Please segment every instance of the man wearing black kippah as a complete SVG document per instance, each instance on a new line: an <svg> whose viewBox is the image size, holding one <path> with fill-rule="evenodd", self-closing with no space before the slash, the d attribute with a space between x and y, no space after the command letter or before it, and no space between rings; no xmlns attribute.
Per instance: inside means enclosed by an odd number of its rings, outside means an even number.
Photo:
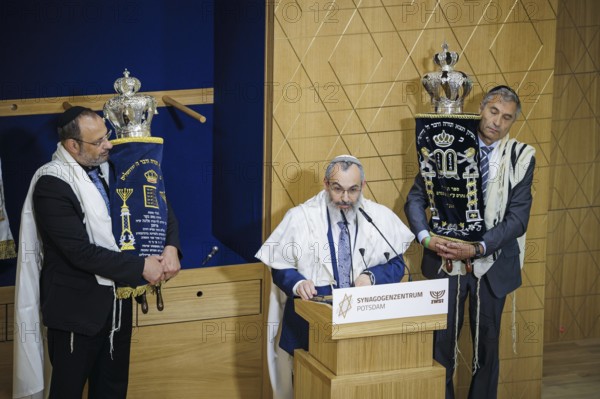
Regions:
<svg viewBox="0 0 600 399"><path fill-rule="evenodd" d="M17 325L28 331L40 324L38 308L47 331L48 354L52 367L50 398L80 398L87 381L89 398L125 398L127 393L132 319L132 299L116 299L115 286L137 286L142 278L152 285L173 277L179 270L177 221L169 209L169 214L166 246L162 256L140 257L120 252L112 231L108 190L110 135L102 118L86 107L71 107L58 118L58 130L60 142L51 162L41 167L34 176L23 208L17 274L15 301ZM43 341L34 335L21 333L21 340L15 340L15 373L14 396L19 397L44 391L41 351L35 344ZM21 363L31 368L31 373L24 372Z"/></svg>
<svg viewBox="0 0 600 399"><path fill-rule="evenodd" d="M426 187L421 172L416 176L404 208L412 231L424 248L422 263L422 274L429 279L449 278L448 322L446 330L434 331L434 358L446 368L446 399L454 399L453 373L458 363L458 338L463 322L466 302L468 297L470 326L473 345L473 374L468 395L469 399L493 399L497 397L499 374L499 342L502 314L507 295L517 289L522 284L521 271L524 259L524 244L532 203L532 185L535 166L535 148L509 137L509 132L521 111L521 104L517 93L508 86L496 86L484 95L480 108L481 119L478 128L479 152L480 156L479 171L484 202L484 221L486 230L482 242L470 243L454 242L433 233L425 210L430 206ZM472 273L460 266L468 259L473 264ZM447 268L445 260L453 261L454 268Z"/></svg>

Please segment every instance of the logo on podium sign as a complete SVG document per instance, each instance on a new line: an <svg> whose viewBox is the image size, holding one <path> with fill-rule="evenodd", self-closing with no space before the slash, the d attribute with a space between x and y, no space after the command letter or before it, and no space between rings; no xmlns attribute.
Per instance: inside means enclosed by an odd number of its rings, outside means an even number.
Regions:
<svg viewBox="0 0 600 399"><path fill-rule="evenodd" d="M438 303L443 303L444 299L443 297L444 297L446 291L444 290L440 290L442 291L430 291L430 296L434 299L430 302L433 304Z"/></svg>

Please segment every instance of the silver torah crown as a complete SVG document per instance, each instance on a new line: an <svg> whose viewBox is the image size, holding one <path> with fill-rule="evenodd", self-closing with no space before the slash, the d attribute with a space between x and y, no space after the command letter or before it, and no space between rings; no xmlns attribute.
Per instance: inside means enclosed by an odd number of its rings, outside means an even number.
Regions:
<svg viewBox="0 0 600 399"><path fill-rule="evenodd" d="M150 125L154 114L158 114L157 105L155 98L149 95L136 94L141 87L141 83L137 78L128 76L130 73L126 68L122 76L115 81L113 86L115 90L119 95L112 98L105 103L103 110L104 118L108 120L115 130L117 138L138 137L151 137L151 132Z"/></svg>
<svg viewBox="0 0 600 399"><path fill-rule="evenodd" d="M435 113L446 114L455 114L462 113L463 102L472 89L472 80L463 72L452 69L459 59L458 53L448 51L448 46L445 41L442 46L443 51L434 55L433 60L441 69L441 71L431 72L423 76L422 83L425 88L431 97L431 103Z"/></svg>

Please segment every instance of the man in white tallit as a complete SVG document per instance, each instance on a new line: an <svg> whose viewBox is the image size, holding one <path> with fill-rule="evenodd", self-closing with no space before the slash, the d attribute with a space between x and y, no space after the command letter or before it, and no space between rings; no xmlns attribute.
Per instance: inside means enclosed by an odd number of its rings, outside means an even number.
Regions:
<svg viewBox="0 0 600 399"><path fill-rule="evenodd" d="M422 272L428 278L449 278L448 330L434 332L434 358L447 368L446 398L454 398L453 373L457 363L458 351L457 342L462 324L466 300L469 296L469 313L473 347L473 374L468 397L472 399L492 399L497 397L499 370L499 339L502 313L507 295L521 286L521 272L525 250L525 238L532 202L531 190L535 165L534 148L509 137L509 131L521 111L520 101L516 93L508 86L499 86L492 89L485 95L480 107L481 119L478 130L481 161L480 166L484 196L484 217L486 229L481 242L470 244L452 242L430 234L425 209L429 204L423 180L420 174L416 176L414 184L408 195L405 211L412 230L425 248L423 255ZM466 273L463 259L473 259L473 273ZM443 258L453 260L454 266L450 274L445 268ZM485 167L484 155L489 163ZM514 322L514 303L513 299L513 326Z"/></svg>
<svg viewBox="0 0 600 399"><path fill-rule="evenodd" d="M310 299L317 295L331 295L334 288L399 282L404 274L405 263L402 255L415 237L393 211L384 206L364 198L362 192L366 182L362 163L351 155L342 155L333 159L326 170L324 180L324 189L304 203L289 210L283 219L255 256L271 268L274 285L271 290L269 314L270 332L279 329L277 340L269 339L267 349L269 370L275 399L292 398L292 357L295 349L308 350L308 323L294 312L294 298ZM389 245L373 225L378 227L390 244ZM367 221L365 214L372 220L373 224ZM365 213L359 212L360 207Z"/></svg>
<svg viewBox="0 0 600 399"><path fill-rule="evenodd" d="M116 300L115 285L137 286L143 279L154 285L177 274L179 263L168 266L164 256L140 257L120 252L113 235L107 194L108 156L112 145L103 119L89 108L73 107L61 114L58 123L60 142L51 162L41 167L33 177L23 208L18 256L15 301L16 324L14 346L13 397L41 397L48 388L44 381L44 342L47 337L47 355L52 366L49 398L80 399L87 381L89 398L125 398L127 392L132 315L132 300ZM47 327L45 335L41 324Z"/></svg>

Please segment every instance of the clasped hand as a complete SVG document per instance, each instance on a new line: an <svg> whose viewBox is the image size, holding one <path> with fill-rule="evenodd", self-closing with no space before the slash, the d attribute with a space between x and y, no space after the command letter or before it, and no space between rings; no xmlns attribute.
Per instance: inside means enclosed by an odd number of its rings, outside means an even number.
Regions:
<svg viewBox="0 0 600 399"><path fill-rule="evenodd" d="M144 264L143 278L150 284L155 285L163 281L166 281L174 277L179 271L181 267L179 260L178 251L176 247L168 245L164 248L163 253L159 256L155 255L146 257Z"/></svg>
<svg viewBox="0 0 600 399"><path fill-rule="evenodd" d="M428 248L433 251L434 251L441 257L452 260L461 260L473 258L475 255L475 249L473 245L464 243L455 242L436 236L432 236L429 242Z"/></svg>

